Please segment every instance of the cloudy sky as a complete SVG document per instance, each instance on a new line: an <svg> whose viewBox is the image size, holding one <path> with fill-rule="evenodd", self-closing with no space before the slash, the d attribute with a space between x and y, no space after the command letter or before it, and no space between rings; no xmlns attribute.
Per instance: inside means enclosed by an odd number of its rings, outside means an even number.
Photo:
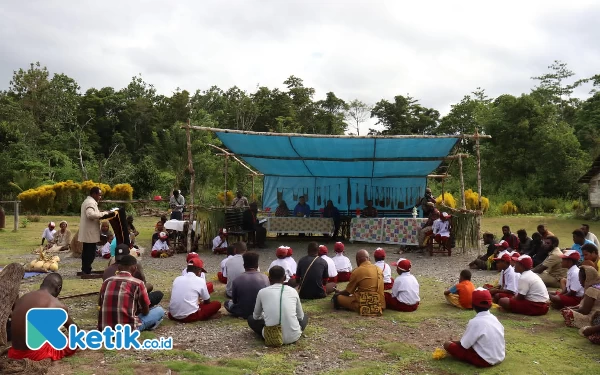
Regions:
<svg viewBox="0 0 600 375"><path fill-rule="evenodd" d="M562 60L582 78L600 73L600 28L600 2L596 1L463 1L315 1L309 0L149 1L109 0L99 1L35 0L21 1L5 0L0 5L0 89L7 88L13 71L38 60L52 72L62 72L76 79L83 89L106 86L125 87L133 75L140 74L163 94L169 94L178 87L192 91L217 85L225 89L234 85L251 92L259 85L279 88L288 76L295 75L317 91L317 99L329 91L346 100L357 98L370 103L399 94L409 93L423 104L446 113L452 104L477 87L485 88L491 97L504 93L518 94L529 91L533 84L529 77L544 73L554 59Z"/></svg>

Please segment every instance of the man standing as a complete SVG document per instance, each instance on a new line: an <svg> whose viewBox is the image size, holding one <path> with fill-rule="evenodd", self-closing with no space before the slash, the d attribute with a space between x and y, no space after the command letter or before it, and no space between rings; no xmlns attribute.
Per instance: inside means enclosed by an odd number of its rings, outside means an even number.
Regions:
<svg viewBox="0 0 600 375"><path fill-rule="evenodd" d="M81 269L83 274L91 274L92 266L96 253L96 245L100 240L100 220L113 217L116 213L105 211L99 211L98 204L102 196L102 192L100 188L96 186L91 188L89 195L83 202L81 206L78 241L83 243L83 248L81 256L82 261L82 265Z"/></svg>
<svg viewBox="0 0 600 375"><path fill-rule="evenodd" d="M327 284L330 286L329 291L323 285L323 281L329 278L328 266L327 261L318 256L319 247L316 242L311 242L308 246L307 255L298 261L296 274L300 298L305 299L314 299L325 298L327 294L333 291L333 285Z"/></svg>
<svg viewBox="0 0 600 375"><path fill-rule="evenodd" d="M236 197L233 201L231 207L238 208L245 208L249 206L249 204L248 199L244 196L240 190L239 189L236 193Z"/></svg>
<svg viewBox="0 0 600 375"><path fill-rule="evenodd" d="M326 218L332 218L334 223L334 227L333 240L335 241L338 235L338 234L340 227L341 218L339 210L334 206L332 201L328 200L325 208L323 213L323 217Z"/></svg>
<svg viewBox="0 0 600 375"><path fill-rule="evenodd" d="M53 222L49 222L47 228L43 231L41 245L44 245L44 241L47 241L48 245L48 246L52 246L54 243L54 237L56 233L55 227L55 223Z"/></svg>
<svg viewBox="0 0 600 375"><path fill-rule="evenodd" d="M267 232L265 228L259 223L257 218L258 208L256 202L252 202L247 210L243 212L242 225L242 229L251 233L248 233L254 236L255 244L260 248L264 248L266 239Z"/></svg>
<svg viewBox="0 0 600 375"><path fill-rule="evenodd" d="M585 235L585 239L590 241L594 243L597 248L600 247L600 243L598 240L598 239L595 234L590 232L589 229L589 225L587 224L582 224L581 230L583 231Z"/></svg>
<svg viewBox="0 0 600 375"><path fill-rule="evenodd" d="M226 273L227 277L226 294L227 298L232 298L233 286L233 281L239 276L245 272L244 264L243 255L247 250L246 244L243 242L238 242L233 245L235 255L228 260L225 266Z"/></svg>
<svg viewBox="0 0 600 375"><path fill-rule="evenodd" d="M572 236L574 244L571 247L572 250L577 250L577 251L580 255L580 259L584 258L583 257L583 253L581 249L582 246L586 244L595 244L591 241L587 240L585 235L583 231L581 230L576 230L572 232Z"/></svg>
<svg viewBox="0 0 600 375"><path fill-rule="evenodd" d="M173 194L170 198L169 204L172 211L170 217L171 220L179 220L179 221L183 220L183 212L185 204L185 198L181 194L180 190L173 190Z"/></svg>
<svg viewBox="0 0 600 375"><path fill-rule="evenodd" d="M269 280L266 275L258 271L259 258L259 254L254 252L247 252L242 255L243 261L243 265L245 272L238 276L232 284L232 299L225 302L224 307L230 314L237 317L241 317L245 319L252 315L255 307L257 295L261 289L270 285Z"/></svg>
<svg viewBox="0 0 600 375"><path fill-rule="evenodd" d="M567 269L561 267L563 252L558 248L559 242L558 237L550 236L544 239L544 246L551 249L543 263L535 267L532 271L540 276L544 283L547 287L556 288L561 287L560 280L566 277Z"/></svg>

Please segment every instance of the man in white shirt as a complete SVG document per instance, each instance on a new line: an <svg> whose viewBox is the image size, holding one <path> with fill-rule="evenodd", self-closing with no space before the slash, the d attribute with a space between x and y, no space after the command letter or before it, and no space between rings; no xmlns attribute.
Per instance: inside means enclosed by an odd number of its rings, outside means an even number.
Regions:
<svg viewBox="0 0 600 375"><path fill-rule="evenodd" d="M226 294L227 298L232 298L233 281L240 275L245 272L243 256L247 249L245 242L238 242L233 245L234 249L235 255L226 262L225 268L227 277Z"/></svg>
<svg viewBox="0 0 600 375"><path fill-rule="evenodd" d="M228 246L227 249L227 257L221 261L220 266L220 270L217 274L218 279L221 283L226 284L227 284L227 280L226 265L227 261L234 256L234 249L232 246Z"/></svg>
<svg viewBox="0 0 600 375"><path fill-rule="evenodd" d="M288 260L288 246L280 246L276 251L276 258L278 259L273 260L269 267L268 271L275 266L279 266L283 268L285 272L285 278L284 283L288 283L289 281L295 273L295 270L292 270L291 264Z"/></svg>
<svg viewBox="0 0 600 375"><path fill-rule="evenodd" d="M497 303L499 299L505 297L510 298L517 294L518 286L518 280L515 276L514 268L510 265L511 259L511 254L506 250L499 253L497 257L493 259L496 263L496 267L500 272L499 282L497 287L493 287L488 289L493 298L493 302Z"/></svg>
<svg viewBox="0 0 600 375"><path fill-rule="evenodd" d="M377 248L374 253L375 265L382 270L384 285L384 290L391 290L394 284L394 279L392 279L392 273L391 268L385 261L386 254L384 248Z"/></svg>
<svg viewBox="0 0 600 375"><path fill-rule="evenodd" d="M498 304L507 311L519 314L534 316L545 315L549 309L548 301L549 295L545 285L541 278L531 270L533 266L533 261L531 257L527 255L523 255L516 258L512 258L515 262L515 271L521 275L518 282L518 293L515 297L507 298L500 298Z"/></svg>
<svg viewBox="0 0 600 375"><path fill-rule="evenodd" d="M221 315L215 316L221 308L221 303L216 301L211 302L207 287L205 281L198 276L204 271L200 258L192 258L188 264L186 275L177 277L174 281L172 288L168 317L172 320L187 323L213 318ZM199 305L199 299L203 301Z"/></svg>
<svg viewBox="0 0 600 375"><path fill-rule="evenodd" d="M227 240L227 231L225 228L221 228L218 235L212 240L212 248L213 254L226 254L228 245Z"/></svg>
<svg viewBox="0 0 600 375"><path fill-rule="evenodd" d="M391 293L385 293L386 307L393 310L405 312L411 312L417 310L420 302L419 289L419 284L415 277L410 274L411 263L408 259L400 258L398 262L392 263L392 266L396 266L399 275L395 280Z"/></svg>
<svg viewBox="0 0 600 375"><path fill-rule="evenodd" d="M352 265L350 259L344 255L344 250L345 248L343 242L336 242L334 246L335 255L332 259L335 265L338 274L337 278L338 282L345 282L349 281L352 271Z"/></svg>
<svg viewBox="0 0 600 375"><path fill-rule="evenodd" d="M173 194L170 198L169 203L170 207L172 210L170 217L171 220L179 220L179 221L183 220L183 212L185 205L185 198L181 195L180 190L173 190Z"/></svg>
<svg viewBox="0 0 600 375"><path fill-rule="evenodd" d="M451 216L447 213L443 212L440 218L434 221L433 226L433 234L436 242L441 243L445 243L449 240L450 236L450 220Z"/></svg>
<svg viewBox="0 0 600 375"><path fill-rule="evenodd" d="M332 259L328 255L328 248L324 245L320 245L319 248L319 253L318 251L319 256L327 262L328 266L328 281L326 282L333 283L337 283L337 279L338 273L335 264Z"/></svg>
<svg viewBox="0 0 600 375"><path fill-rule="evenodd" d="M590 232L589 229L589 225L587 224L582 224L581 230L583 231L585 235L585 239L590 241L594 243L597 248L600 247L600 243L596 235L595 234Z"/></svg>
<svg viewBox="0 0 600 375"><path fill-rule="evenodd" d="M191 252L187 254L186 259L186 264L187 264L194 258L198 258L200 263L199 264L202 269L202 272L198 275L206 284L207 289L210 295L214 292L214 286L212 282L208 281L206 281L206 272L204 269L204 264L202 260L196 252ZM188 273L187 269L187 265L182 271L181 275L184 276Z"/></svg>
<svg viewBox="0 0 600 375"><path fill-rule="evenodd" d="M562 290L550 293L550 300L554 308L559 309L566 307L579 306L584 294L584 289L579 280L579 269L578 265L580 258L579 253L575 250L568 250L561 256L562 260L562 267L568 269L567 275L566 279L561 279L561 284L563 284Z"/></svg>
<svg viewBox="0 0 600 375"><path fill-rule="evenodd" d="M238 190L236 193L236 197L232 202L232 203L231 207L238 208L242 208L249 207L249 203L247 197L243 196L242 192Z"/></svg>
<svg viewBox="0 0 600 375"><path fill-rule="evenodd" d="M301 336L308 323L308 316L304 314L299 296L296 290L284 284L285 272L283 268L279 266L275 266L269 270L269 280L271 285L259 291L256 300L255 308L252 315L248 317L248 326L263 338L263 328L266 326L275 326L280 324L283 338L283 344L290 344L296 342Z"/></svg>
<svg viewBox="0 0 600 375"><path fill-rule="evenodd" d="M49 222L47 228L43 231L41 245L44 245L44 241L48 241L47 242L49 246L53 245L54 241L54 236L56 233L55 227L55 223L53 222Z"/></svg>
<svg viewBox="0 0 600 375"><path fill-rule="evenodd" d="M492 306L492 297L488 290L479 288L473 291L472 300L472 305L477 314L474 318L470 320L464 333L460 341L449 341L444 344L444 349L455 358L479 367L489 367L501 363L505 357L505 348L504 329L502 325L495 316L488 311Z"/></svg>

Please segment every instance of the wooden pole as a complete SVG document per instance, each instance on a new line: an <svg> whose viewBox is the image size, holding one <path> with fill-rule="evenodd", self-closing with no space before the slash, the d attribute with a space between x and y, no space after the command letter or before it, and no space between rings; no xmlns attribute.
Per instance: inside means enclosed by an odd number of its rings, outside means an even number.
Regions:
<svg viewBox="0 0 600 375"><path fill-rule="evenodd" d="M464 184L463 167L462 158L459 158L458 161L459 165L460 177L461 197L462 201L462 208L466 210L466 204L465 189Z"/></svg>
<svg viewBox="0 0 600 375"><path fill-rule="evenodd" d="M187 253L190 253L192 249L192 241L191 234L193 229L196 229L192 227L194 220L194 203L195 181L195 173L193 165L192 153L191 142L191 134L190 121L188 118L188 125L186 129L187 144L188 158L188 170L190 174L190 201L191 205L190 210L189 220L187 236Z"/></svg>
<svg viewBox="0 0 600 375"><path fill-rule="evenodd" d="M18 231L19 221L19 201L15 201L14 204L14 227L13 232L17 232Z"/></svg>
<svg viewBox="0 0 600 375"><path fill-rule="evenodd" d="M228 167L228 163L229 155L225 155L225 169L224 182L225 180L224 187L224 207L227 207L227 183Z"/></svg>
<svg viewBox="0 0 600 375"><path fill-rule="evenodd" d="M479 136L478 130L476 127L475 132L475 138L477 169L478 198L478 210L481 211L482 197L482 193L481 170L481 164ZM481 235L481 215L476 216L477 229L476 227L479 239ZM477 242L478 246L478 255L481 251L481 242L479 241Z"/></svg>
<svg viewBox="0 0 600 375"><path fill-rule="evenodd" d="M252 195L254 198L255 193L255 175L253 175L251 176L252 180ZM253 198L252 200L254 201L257 199Z"/></svg>

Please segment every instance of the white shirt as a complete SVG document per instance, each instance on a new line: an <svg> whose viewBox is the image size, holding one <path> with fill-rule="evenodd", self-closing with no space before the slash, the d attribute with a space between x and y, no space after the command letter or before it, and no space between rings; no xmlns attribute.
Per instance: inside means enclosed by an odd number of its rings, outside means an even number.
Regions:
<svg viewBox="0 0 600 375"><path fill-rule="evenodd" d="M530 270L521 273L521 276L518 283L518 294L524 295L526 299L532 302L547 302L549 298L549 294L545 285L541 278L535 273Z"/></svg>
<svg viewBox="0 0 600 375"><path fill-rule="evenodd" d="M283 344L289 344L297 341L301 337L302 331L298 320L304 319L304 314L299 296L296 290L288 286L283 286L283 294L282 291L282 284L275 284L260 290L257 295L255 307L253 314L253 319L259 319L263 318L266 326L274 326L279 324L280 318L280 305L281 307L281 324L283 340Z"/></svg>
<svg viewBox="0 0 600 375"><path fill-rule="evenodd" d="M102 256L112 253L110 251L110 242L108 242L102 246L101 253Z"/></svg>
<svg viewBox="0 0 600 375"><path fill-rule="evenodd" d="M166 240L164 241L159 238L154 244L152 248L152 251L157 250L161 251L170 249Z"/></svg>
<svg viewBox="0 0 600 375"><path fill-rule="evenodd" d="M201 272L200 276L197 276L202 279L206 282L206 274L203 272ZM182 271L181 276L184 276L188 274L187 269L187 265Z"/></svg>
<svg viewBox="0 0 600 375"><path fill-rule="evenodd" d="M198 299L209 300L210 296L207 289L206 283L202 278L198 277L193 273L188 273L184 276L180 276L175 279L173 283L169 308L170 314L177 319L182 319L198 311L199 309L199 304Z"/></svg>
<svg viewBox="0 0 600 375"><path fill-rule="evenodd" d="M450 220L444 221L440 219L436 219L433 224L433 234L435 235L439 234L444 237L449 237L450 235Z"/></svg>
<svg viewBox="0 0 600 375"><path fill-rule="evenodd" d="M404 272L396 278L391 292L392 296L396 298L400 302L409 305L413 305L420 302L419 289L419 284L416 278L408 272Z"/></svg>
<svg viewBox="0 0 600 375"><path fill-rule="evenodd" d="M577 265L574 265L568 270L567 275L566 288L567 292L575 291L577 297L583 297L584 293L584 287L580 284L579 277L579 268Z"/></svg>
<svg viewBox="0 0 600 375"><path fill-rule="evenodd" d="M212 241L213 247L212 245L212 249L213 253L217 248L226 248L228 245L226 240L221 240L220 236L216 236Z"/></svg>
<svg viewBox="0 0 600 375"><path fill-rule="evenodd" d="M474 318L469 321L465 332L460 340L461 346L466 349L473 348L478 355L491 365L495 365L503 361L505 357L505 349L504 328L495 316L488 311L481 311Z"/></svg>
<svg viewBox="0 0 600 375"><path fill-rule="evenodd" d="M245 272L243 264L243 258L241 254L235 254L232 258L228 260L225 267L226 269L227 276L226 295L232 296L233 285L233 281L240 275Z"/></svg>
<svg viewBox="0 0 600 375"><path fill-rule="evenodd" d="M328 266L328 276L331 278L336 277L338 274L338 272L335 264L333 260L327 255L321 255L321 258L325 260L327 262Z"/></svg>
<svg viewBox="0 0 600 375"><path fill-rule="evenodd" d="M379 267L382 271L383 275L383 279L384 283L391 283L391 267L383 260L375 263L375 265Z"/></svg>
<svg viewBox="0 0 600 375"><path fill-rule="evenodd" d="M589 231L585 238L590 241L594 243L597 246L595 247L600 247L600 243L596 235L590 232Z"/></svg>
<svg viewBox="0 0 600 375"><path fill-rule="evenodd" d="M292 271L292 275L295 275L297 270L297 263L293 258L292 256L289 256L284 259L289 263L289 264Z"/></svg>
<svg viewBox="0 0 600 375"><path fill-rule="evenodd" d="M351 272L352 270L352 265L348 257L347 257L341 253L336 253L336 254L332 259L335 265L337 272Z"/></svg>
<svg viewBox="0 0 600 375"><path fill-rule="evenodd" d="M289 258L285 258L281 259L277 258L278 259L273 260L268 269L269 271L272 267L277 266L279 266L283 268L285 272L285 276L286 276L285 282L289 281L289 280L294 274L294 272L292 271L290 262L287 259Z"/></svg>
<svg viewBox="0 0 600 375"><path fill-rule="evenodd" d="M518 278L515 276L518 275L514 270L513 266L509 265L506 270L500 272L499 284L501 289L510 290L516 294L518 290ZM502 282L504 278L504 283Z"/></svg>
<svg viewBox="0 0 600 375"><path fill-rule="evenodd" d="M56 230L55 229L51 230L49 228L45 228L43 232L42 238L46 239L48 242L52 242L54 239L54 235L56 234Z"/></svg>
<svg viewBox="0 0 600 375"><path fill-rule="evenodd" d="M233 255L230 255L221 261L220 266L223 277L226 277L226 263L228 260L229 259L233 257Z"/></svg>

